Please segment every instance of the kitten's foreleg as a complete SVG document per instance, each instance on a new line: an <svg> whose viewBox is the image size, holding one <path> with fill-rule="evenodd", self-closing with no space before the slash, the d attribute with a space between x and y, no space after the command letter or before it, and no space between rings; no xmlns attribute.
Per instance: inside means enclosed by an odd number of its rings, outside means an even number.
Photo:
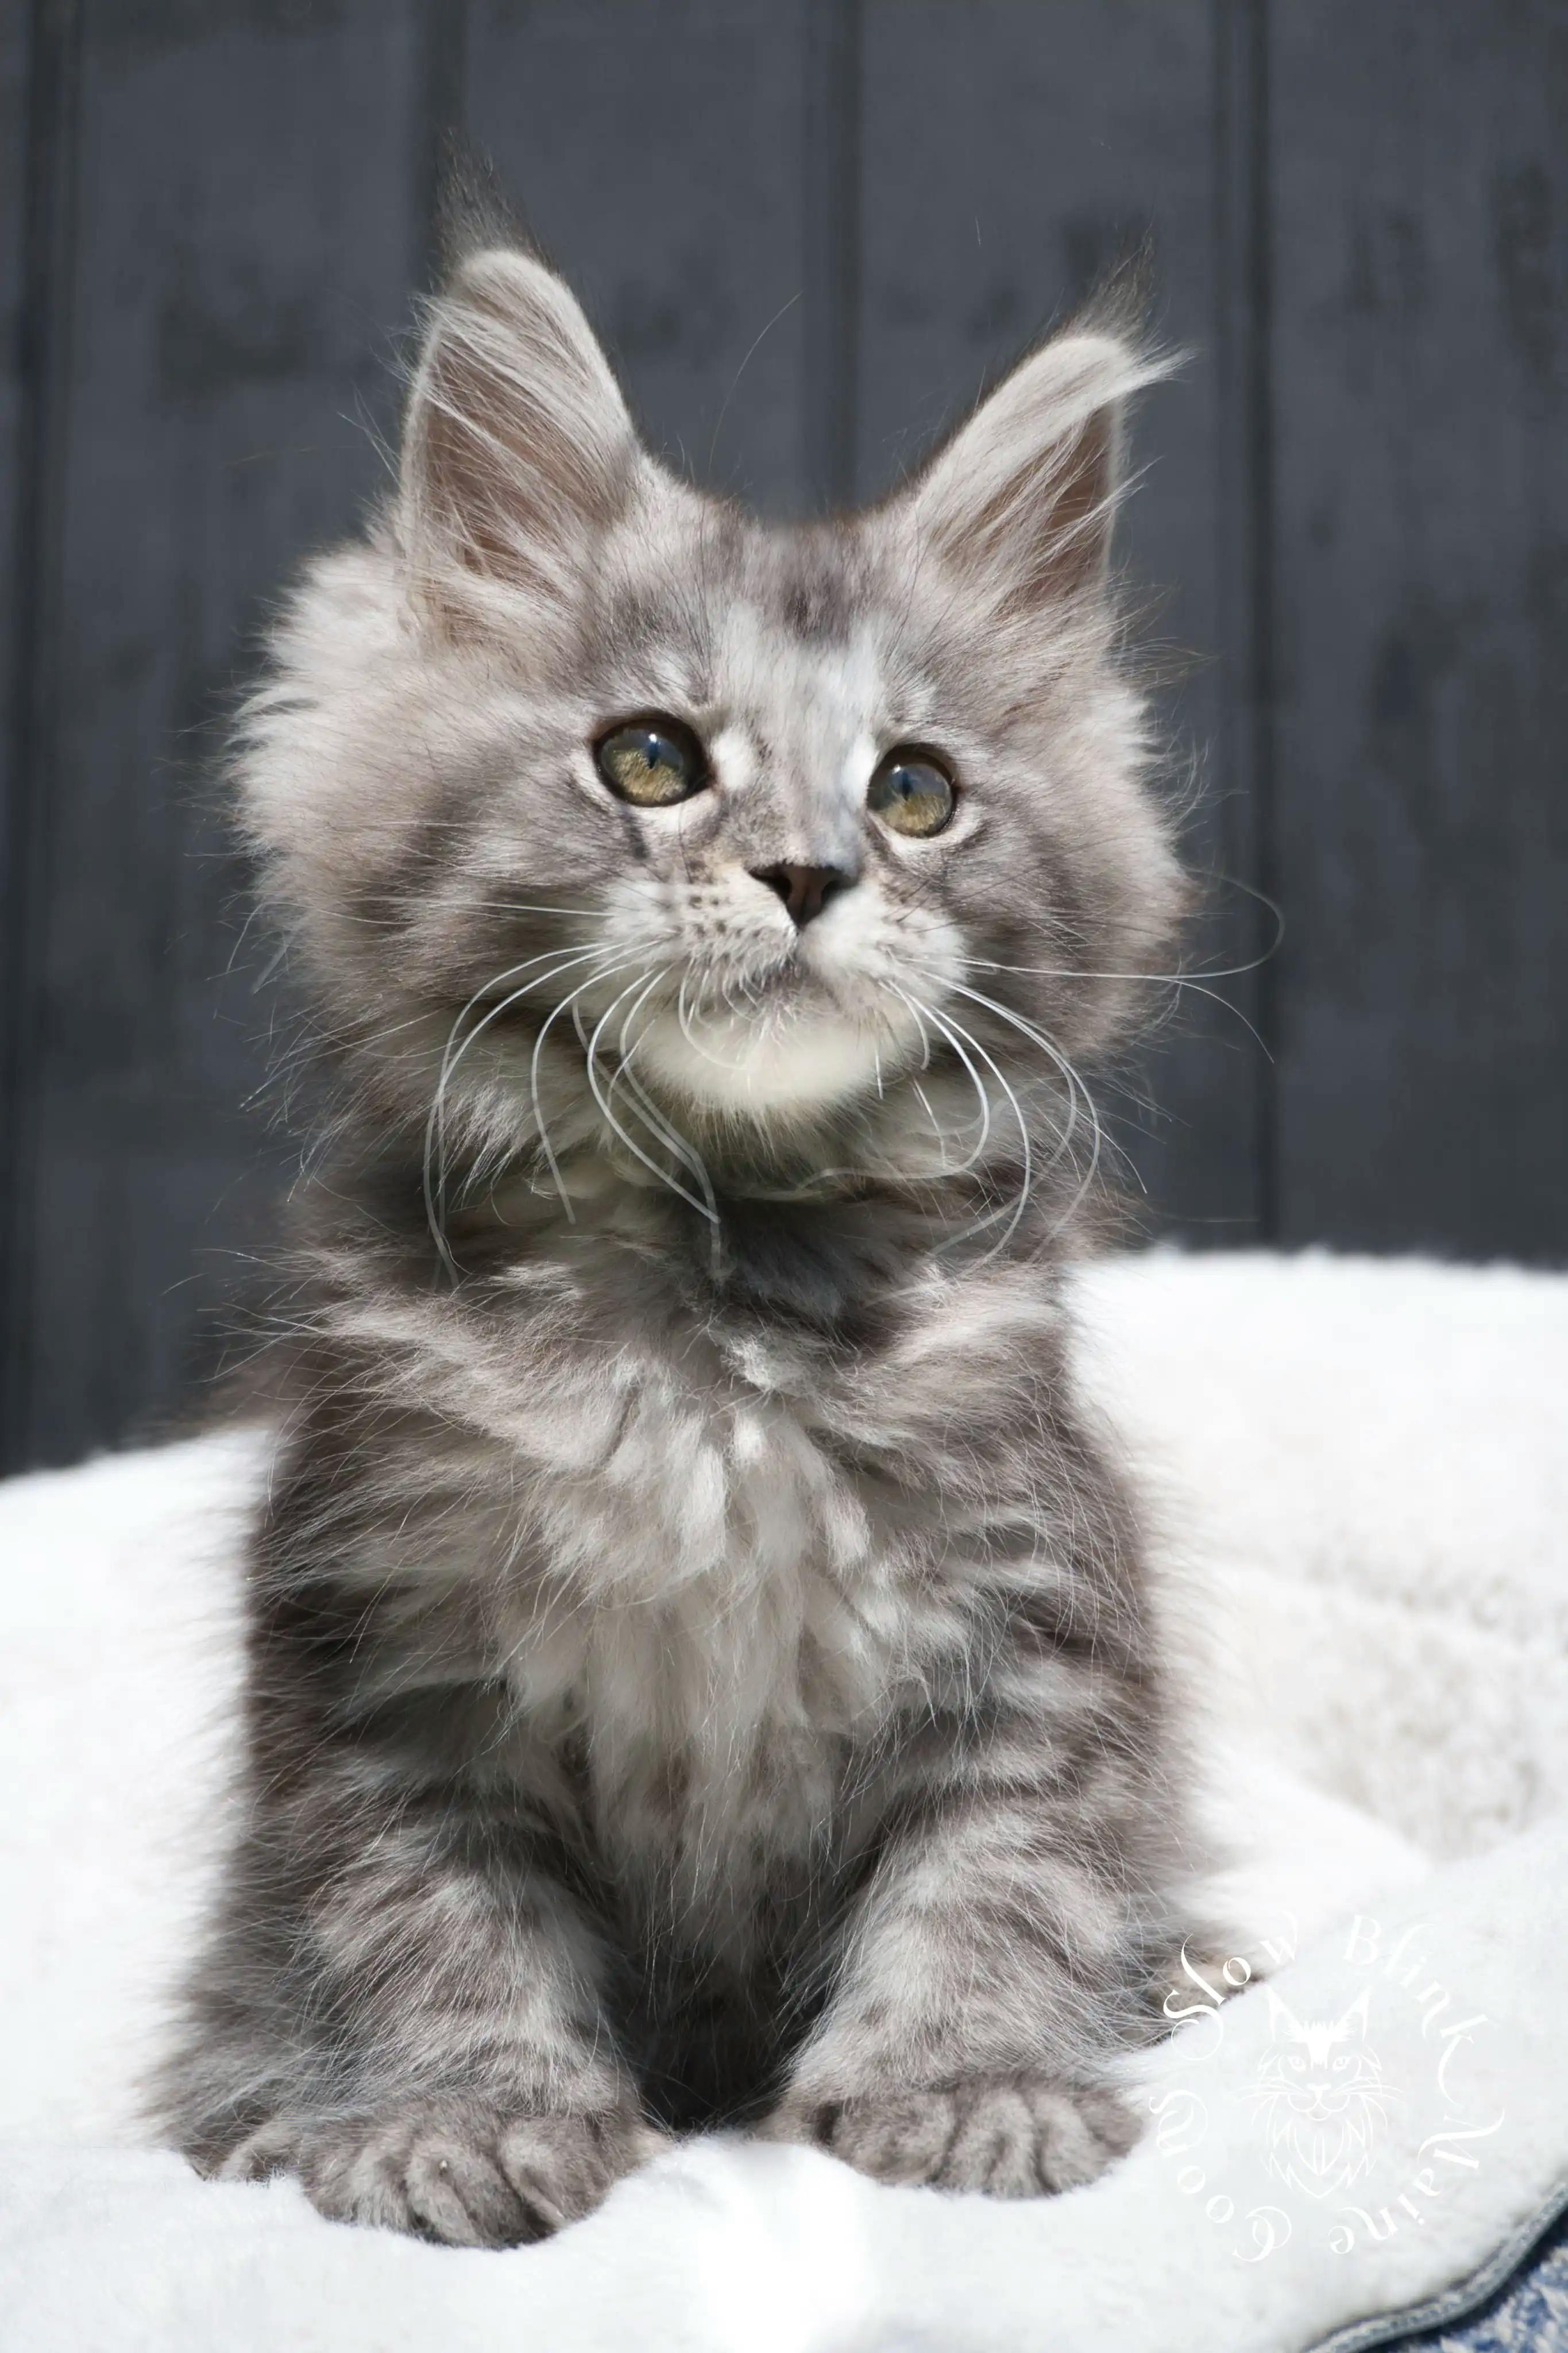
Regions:
<svg viewBox="0 0 1568 2353"><path fill-rule="evenodd" d="M1133 2144L1137 2127L1112 2086L1111 2058L1140 2037L1139 2012L1148 1972L1124 1886L1097 1861L1068 1815L1027 1788L987 1796L950 1792L944 1804L891 1842L849 1926L835 1992L814 2034L798 2056L780 2105L763 2129L768 2137L811 2140L878 2178L1026 2197L1090 2180Z"/></svg>
<svg viewBox="0 0 1568 2353"><path fill-rule="evenodd" d="M640 2113L636 2088L601 2022L602 1951L591 1926L570 1893L530 1852L526 1833L445 1796L440 1805L387 1801L380 1820L368 1820L366 1796L317 1785L254 1829L230 1895L226 1926L196 1989L197 2031L166 2086L182 2142L203 2168L240 2179L294 2170L322 2213L465 2244L505 2244L539 2237L592 2209L615 2180L665 2144Z"/></svg>

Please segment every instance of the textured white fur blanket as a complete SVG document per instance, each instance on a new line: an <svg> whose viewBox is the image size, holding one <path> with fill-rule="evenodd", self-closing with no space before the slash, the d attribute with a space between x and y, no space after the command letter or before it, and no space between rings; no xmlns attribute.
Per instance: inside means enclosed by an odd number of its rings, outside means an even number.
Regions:
<svg viewBox="0 0 1568 2353"><path fill-rule="evenodd" d="M136 2138L132 2090L221 1826L222 1757L234 1707L234 1534L261 1467L253 1440L215 1438L14 1482L0 1492L0 2334L7 2353L228 2353L228 2348L625 2348L843 2353L897 2348L1296 2353L1364 2316L1397 2311L1463 2281L1568 2186L1568 1278L1322 1258L1192 1260L1156 1254L1085 1277L1086 1356L1137 1461L1153 1470L1176 1587L1172 1623L1204 1689L1213 1799L1245 1851L1227 1889L1241 1954L1274 1968L1215 2018L1197 1985L1177 2005L1196 2010L1142 2086L1151 2129L1130 2160L1088 2191L1019 2207L869 2186L825 2157L716 2141L690 2146L620 2187L599 2214L543 2248L458 2253L319 2221L292 2185L208 2186Z"/></svg>

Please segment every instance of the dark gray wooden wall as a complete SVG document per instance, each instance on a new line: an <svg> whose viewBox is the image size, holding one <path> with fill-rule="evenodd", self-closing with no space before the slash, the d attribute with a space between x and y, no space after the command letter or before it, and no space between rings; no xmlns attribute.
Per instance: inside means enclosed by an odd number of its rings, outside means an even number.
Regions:
<svg viewBox="0 0 1568 2353"><path fill-rule="evenodd" d="M439 132L462 123L486 146L605 332L657 446L781 511L877 490L977 384L1132 239L1152 236L1164 329L1195 353L1184 379L1149 406L1130 551L1139 573L1169 590L1156 634L1200 657L1168 712L1206 784L1193 850L1215 878L1208 961L1247 964L1272 929L1250 890L1284 905L1285 945L1263 969L1223 985L1235 1013L1194 996L1148 1059L1143 1089L1110 1101L1161 1222L1205 1240L1564 1256L1568 498L1563 425L1568 371L1568 6L1549 0L0 0L0 595L5 600L0 1263L5 1459L54 1461L159 1423L211 1359L213 1312L263 1236L288 1157L245 1104L260 1082L268 1018L204 765L270 591L302 551L344 528L376 482L411 292L427 280Z"/></svg>

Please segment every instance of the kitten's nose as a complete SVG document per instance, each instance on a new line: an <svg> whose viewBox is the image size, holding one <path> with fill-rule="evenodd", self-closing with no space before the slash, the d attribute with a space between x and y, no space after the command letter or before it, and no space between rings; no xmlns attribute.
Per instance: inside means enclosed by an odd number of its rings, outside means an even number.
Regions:
<svg viewBox="0 0 1568 2353"><path fill-rule="evenodd" d="M799 929L819 914L828 899L853 886L858 878L855 872L831 866L784 863L750 871L757 881L776 892Z"/></svg>

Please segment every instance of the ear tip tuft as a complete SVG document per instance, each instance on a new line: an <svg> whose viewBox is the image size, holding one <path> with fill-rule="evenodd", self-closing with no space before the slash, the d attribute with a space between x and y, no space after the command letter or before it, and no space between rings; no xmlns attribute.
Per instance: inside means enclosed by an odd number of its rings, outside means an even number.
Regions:
<svg viewBox="0 0 1568 2353"><path fill-rule="evenodd" d="M1156 292L1155 256L1152 237L1146 237L1121 255L1049 341L1055 343L1083 341L1100 345L1109 366L1125 375L1126 382L1119 390L1130 394L1170 378L1185 365L1191 353L1163 341L1153 321Z"/></svg>
<svg viewBox="0 0 1568 2353"><path fill-rule="evenodd" d="M455 281L472 259L484 253L505 250L542 263L539 244L502 181L488 152L466 133L449 126L440 140L436 203L436 243L439 274L444 284Z"/></svg>
<svg viewBox="0 0 1568 2353"><path fill-rule="evenodd" d="M1148 351L1158 342L1153 328L1159 287L1155 244L1152 229L1131 241L1123 243L1080 301L1061 332L1099 332L1140 353Z"/></svg>
<svg viewBox="0 0 1568 2353"><path fill-rule="evenodd" d="M1022 412L1055 414L1060 431L1076 430L1098 411L1113 410L1143 390L1168 378L1183 362L1184 353L1163 350L1143 336L1119 332L1107 323L1072 322L1034 349L998 389L1005 396L1010 382Z"/></svg>

